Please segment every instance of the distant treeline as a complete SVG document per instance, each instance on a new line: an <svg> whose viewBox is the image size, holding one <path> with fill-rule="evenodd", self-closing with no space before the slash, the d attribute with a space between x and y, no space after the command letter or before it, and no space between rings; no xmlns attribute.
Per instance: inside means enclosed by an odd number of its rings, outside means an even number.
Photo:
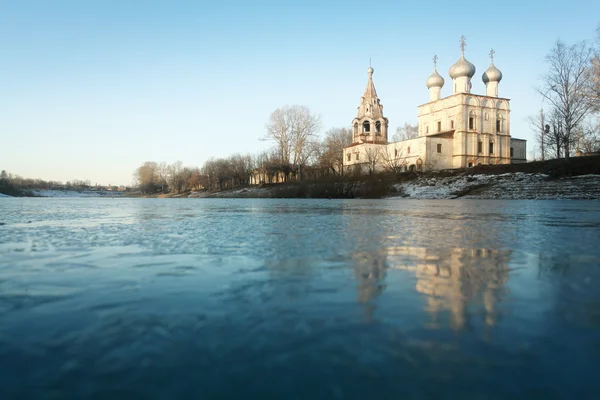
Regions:
<svg viewBox="0 0 600 400"><path fill-rule="evenodd" d="M39 190L72 190L76 191L89 190L125 190L125 187L103 186L96 185L92 186L89 180L77 180L68 181L64 183L60 181L47 181L40 179L24 178L18 175L12 174L2 169L0 173L0 193L15 196L22 196L33 195L32 191Z"/></svg>
<svg viewBox="0 0 600 400"><path fill-rule="evenodd" d="M346 128L333 128L326 132L324 137L320 138L317 134L320 127L320 118L310 112L307 107L297 105L281 107L273 112L266 127L267 135L263 138L270 141L275 145L270 149L255 155L247 154L234 154L225 158L214 158L205 162L202 167L184 167L180 161L172 164L147 161L134 172L134 179L141 192L145 194L168 193L181 193L186 191L199 189L218 190L239 186L254 184L297 181L309 171L321 171L325 174L340 175L343 167L343 148L352 142L351 130Z"/></svg>

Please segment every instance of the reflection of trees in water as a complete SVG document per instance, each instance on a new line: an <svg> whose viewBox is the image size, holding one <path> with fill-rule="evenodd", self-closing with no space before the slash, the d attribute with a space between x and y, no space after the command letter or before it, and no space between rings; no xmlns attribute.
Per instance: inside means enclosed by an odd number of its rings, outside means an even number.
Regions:
<svg viewBox="0 0 600 400"><path fill-rule="evenodd" d="M417 292L426 295L426 309L436 322L440 313L446 311L450 313L451 323L455 329L463 329L467 323L467 307L481 303L484 311L484 323L488 326L492 326L496 323L497 317L496 305L508 279L508 263L510 252L506 251L483 249L462 249L458 248L442 250L436 250L421 248L390 248L388 252L391 264L396 258L398 262L393 268L412 270L417 278L416 288Z"/></svg>
<svg viewBox="0 0 600 400"><path fill-rule="evenodd" d="M386 273L385 258L384 254L370 253L357 253L354 258L355 266L354 270L358 283L357 289L358 293L358 301L362 303L367 302L381 294L385 289L385 284L384 282Z"/></svg>
<svg viewBox="0 0 600 400"><path fill-rule="evenodd" d="M551 304L553 312L552 317L547 320L546 328L549 332L562 330L566 326L575 326L581 329L599 330L600 326L600 295L597 289L597 284L600 280L600 260L598 256L586 254L576 254L563 252L547 253L531 256L530 262L537 265L539 279L545 282L551 294L548 296L547 303ZM596 353L600 352L600 341L596 341L595 347Z"/></svg>
<svg viewBox="0 0 600 400"><path fill-rule="evenodd" d="M367 320L372 320L375 305L370 303L370 301L380 295L385 290L386 264L386 254L365 252L363 253L357 253L353 256L354 266L354 273L357 280L358 303L365 303L365 312Z"/></svg>

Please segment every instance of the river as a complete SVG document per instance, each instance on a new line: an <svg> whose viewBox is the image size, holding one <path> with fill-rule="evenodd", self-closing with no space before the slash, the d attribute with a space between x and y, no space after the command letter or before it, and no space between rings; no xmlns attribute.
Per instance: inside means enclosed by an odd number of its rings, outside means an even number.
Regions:
<svg viewBox="0 0 600 400"><path fill-rule="evenodd" d="M600 354L600 201L185 199L4 199L0 199L0 398L276 398L295 399L336 398L364 399L433 398L489 399L520 398L592 398L600 392L597 370Z"/></svg>

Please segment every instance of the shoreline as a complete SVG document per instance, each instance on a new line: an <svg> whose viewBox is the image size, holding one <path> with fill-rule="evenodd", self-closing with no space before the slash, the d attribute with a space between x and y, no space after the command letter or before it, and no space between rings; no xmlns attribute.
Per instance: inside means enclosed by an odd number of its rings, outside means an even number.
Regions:
<svg viewBox="0 0 600 400"><path fill-rule="evenodd" d="M533 162L520 164L480 165L468 169L438 170L422 172L385 173L357 176L327 176L315 181L268 184L256 186L241 186L215 191L189 191L179 194L143 194L139 192L117 192L44 190L30 189L31 197L74 198L286 198L316 198L339 199L364 198L375 199L582 199L596 200L600 199L600 155L574 158ZM13 196L0 195L1 198L9 198Z"/></svg>

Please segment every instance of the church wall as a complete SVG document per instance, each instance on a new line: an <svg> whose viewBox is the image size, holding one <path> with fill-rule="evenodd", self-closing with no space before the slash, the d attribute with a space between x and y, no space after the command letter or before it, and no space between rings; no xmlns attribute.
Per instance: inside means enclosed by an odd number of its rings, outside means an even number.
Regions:
<svg viewBox="0 0 600 400"><path fill-rule="evenodd" d="M513 149L513 155L511 158L511 163L521 163L527 161L526 152L526 141L521 139L511 138L510 141L510 145Z"/></svg>
<svg viewBox="0 0 600 400"><path fill-rule="evenodd" d="M460 103L459 96L452 96L437 101L420 106L419 111L418 120L419 136L425 136L447 131L458 129L460 117L460 109L459 107ZM439 121L441 124L437 125Z"/></svg>
<svg viewBox="0 0 600 400"><path fill-rule="evenodd" d="M426 150L426 140L423 136L418 138L395 142L388 144L387 149L389 160L394 160L395 165L396 164L400 163L409 167L413 165L418 169L418 167L424 165Z"/></svg>
<svg viewBox="0 0 600 400"><path fill-rule="evenodd" d="M428 137L426 146L427 150L424 157L425 169L448 169L453 168L452 158L453 152L453 144L454 140L450 138ZM438 145L441 145L439 153L438 151Z"/></svg>

